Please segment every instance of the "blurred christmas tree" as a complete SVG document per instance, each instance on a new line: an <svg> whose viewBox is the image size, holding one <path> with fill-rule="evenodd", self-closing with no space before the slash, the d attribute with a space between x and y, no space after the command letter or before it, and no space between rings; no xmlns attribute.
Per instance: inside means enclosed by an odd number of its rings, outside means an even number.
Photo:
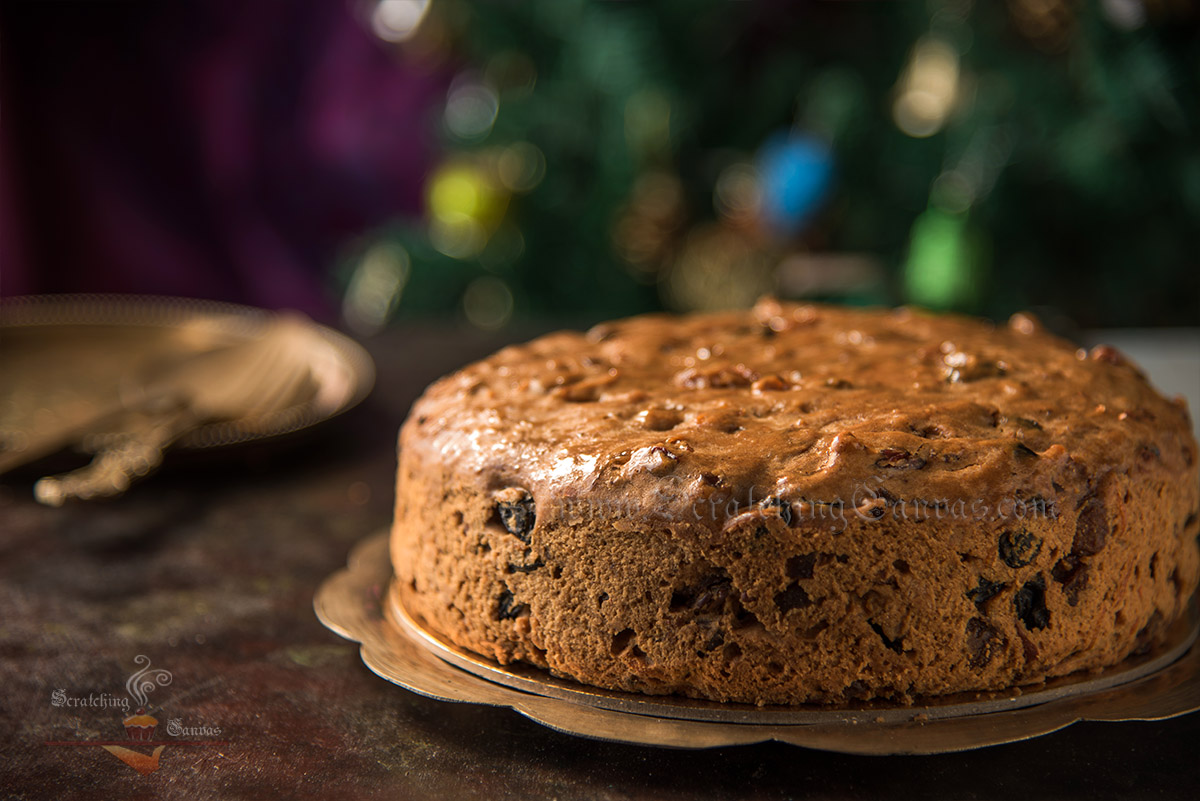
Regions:
<svg viewBox="0 0 1200 801"><path fill-rule="evenodd" d="M575 316L582 321L661 307L689 309L744 305L763 292L862 303L903 302L1003 316L1018 308L1047 307L1086 325L1194 323L1200 318L1200 107L1200 52L1196 6L1162 0L1010 0L1006 5L949 0L924 4L662 2L638 4L550 0L520 3L386 0L371 5L375 30L398 48L398 56L453 63L458 71L440 115L447 151L428 176L426 219L402 221L365 244L348 263L347 318L366 330L398 314L460 310L478 326L500 326L513 316Z"/></svg>

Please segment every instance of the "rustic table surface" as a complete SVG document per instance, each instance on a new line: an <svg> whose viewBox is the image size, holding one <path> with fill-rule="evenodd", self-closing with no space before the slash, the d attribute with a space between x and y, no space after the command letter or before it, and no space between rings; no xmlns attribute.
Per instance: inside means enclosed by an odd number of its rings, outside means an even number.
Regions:
<svg viewBox="0 0 1200 801"><path fill-rule="evenodd" d="M0 496L0 798L539 798L625 798L946 797L1193 797L1200 774L1200 714L1159 722L1077 724L1041 739L965 753L922 757L853 757L770 744L692 752L589 741L549 731L509 710L438 702L408 693L374 676L360 663L356 646L321 627L312 610L313 593L356 543L386 526L392 512L395 432L409 404L431 379L528 332L492 336L429 326L395 329L369 343L380 374L374 395L357 410L303 436L221 452L172 455L167 468L117 501L51 509L31 500L32 472L4 479ZM159 728L148 746L106 749L97 743L126 743L127 680L142 667L150 660L140 678Z"/></svg>

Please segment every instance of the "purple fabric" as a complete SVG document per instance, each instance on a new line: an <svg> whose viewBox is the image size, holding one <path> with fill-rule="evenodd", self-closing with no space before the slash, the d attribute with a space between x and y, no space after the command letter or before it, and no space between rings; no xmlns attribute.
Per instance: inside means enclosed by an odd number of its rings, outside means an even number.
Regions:
<svg viewBox="0 0 1200 801"><path fill-rule="evenodd" d="M371 34L368 21L355 15L367 5L319 0L263 0L252 3L220 2L30 3L0 6L0 295L77 291L139 292L216 298L275 308L291 307L328 319L336 307L337 278L330 273L346 240L388 220L419 213L424 177L434 159L435 135L431 116L443 99L448 75L415 62Z"/></svg>

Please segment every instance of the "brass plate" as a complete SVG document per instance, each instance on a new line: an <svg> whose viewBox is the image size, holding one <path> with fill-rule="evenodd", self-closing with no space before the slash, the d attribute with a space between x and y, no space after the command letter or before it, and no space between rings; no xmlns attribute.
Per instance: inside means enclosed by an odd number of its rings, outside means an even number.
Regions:
<svg viewBox="0 0 1200 801"><path fill-rule="evenodd" d="M501 666L456 648L424 630L405 613L393 586L386 533L365 540L352 553L347 567L325 580L313 601L317 615L327 628L360 644L363 661L376 674L411 691L436 699L506 706L556 730L590 738L668 747L705 748L774 740L822 750L862 754L917 754L959 751L1042 736L1081 720L1160 720L1200 710L1200 646L1196 646L1197 615L1175 629L1165 648L1102 672L1066 677L1016 693L973 694L937 700L915 706L871 704L832 708L822 706L762 707L605 691L562 680L530 666Z"/></svg>
<svg viewBox="0 0 1200 801"><path fill-rule="evenodd" d="M85 408L105 408L118 399L122 380L192 354L257 338L275 316L274 312L227 303L164 297L111 295L46 295L15 298L0 302L0 371L5 389L0 394L0 443L23 432L49 428ZM290 433L315 425L354 406L366 396L374 382L374 366L363 347L335 330L312 323L313 341L309 359L310 376L316 385L316 394L310 401L277 411L252 429L232 420L207 424L187 434L173 447L195 449L216 447Z"/></svg>

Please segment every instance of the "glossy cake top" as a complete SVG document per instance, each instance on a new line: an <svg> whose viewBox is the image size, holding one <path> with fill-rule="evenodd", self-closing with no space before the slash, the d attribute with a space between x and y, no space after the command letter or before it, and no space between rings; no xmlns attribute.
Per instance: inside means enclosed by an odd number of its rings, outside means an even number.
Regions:
<svg viewBox="0 0 1200 801"><path fill-rule="evenodd" d="M750 310L685 316L647 315L598 325L586 333L558 332L503 350L438 381L418 400L406 425L401 447L429 448L461 471L475 472L491 489L519 486L566 500L610 498L635 519L696 520L718 529L749 504L843 504L847 508L918 498L991 505L1020 499L1077 504L1096 488L1089 483L1114 468L1136 464L1182 473L1195 464L1196 448L1184 403L1165 399L1115 350L1103 345L1086 352L1044 332L1030 315L1016 314L1006 325L909 309L865 310L767 301Z"/></svg>

